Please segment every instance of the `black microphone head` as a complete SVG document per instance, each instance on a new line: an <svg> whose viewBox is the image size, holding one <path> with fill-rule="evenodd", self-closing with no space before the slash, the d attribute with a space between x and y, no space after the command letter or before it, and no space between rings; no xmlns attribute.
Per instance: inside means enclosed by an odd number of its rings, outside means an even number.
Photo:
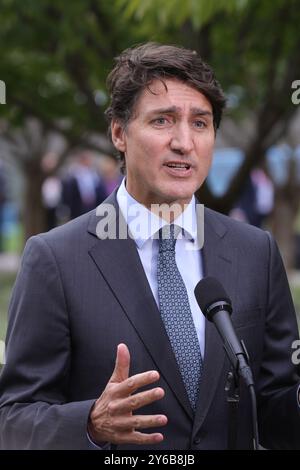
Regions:
<svg viewBox="0 0 300 470"><path fill-rule="evenodd" d="M200 307L202 312L206 317L207 319L211 321L211 311L210 307L214 304L218 302L222 302L230 307L226 309L231 313L231 301L225 290L220 282L216 278L210 277L206 277L197 283L194 291L197 302Z"/></svg>

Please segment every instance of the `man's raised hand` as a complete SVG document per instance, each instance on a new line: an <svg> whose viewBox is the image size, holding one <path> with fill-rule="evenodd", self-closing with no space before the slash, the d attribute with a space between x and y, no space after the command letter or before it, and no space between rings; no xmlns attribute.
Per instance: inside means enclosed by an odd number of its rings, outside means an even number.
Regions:
<svg viewBox="0 0 300 470"><path fill-rule="evenodd" d="M139 430L154 427L163 426L167 424L167 417L164 415L139 415L132 413L142 407L160 399L164 397L164 389L157 387L146 391L134 393L141 387L154 383L159 379L159 373L156 371L149 371L129 377L130 355L128 348L125 344L119 344L117 350L117 354L115 366L113 373L105 389L92 408L90 415L88 429L91 438L100 445L104 443L149 445L161 442L164 439L162 433L155 433L149 434L140 432Z"/></svg>

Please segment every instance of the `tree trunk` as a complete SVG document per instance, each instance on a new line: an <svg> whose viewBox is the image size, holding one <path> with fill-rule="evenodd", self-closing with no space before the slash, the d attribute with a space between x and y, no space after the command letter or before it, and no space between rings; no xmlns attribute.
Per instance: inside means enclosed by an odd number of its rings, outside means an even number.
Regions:
<svg viewBox="0 0 300 470"><path fill-rule="evenodd" d="M289 202L286 198L282 192L284 191L279 191L276 198L274 211L272 219L272 231L279 245L280 250L283 258L286 269L292 269L294 264L293 262L295 246L294 245L294 233L293 228L295 216Z"/></svg>
<svg viewBox="0 0 300 470"><path fill-rule="evenodd" d="M298 180L296 159L290 159L289 164L287 181L284 186L275 189L275 203L273 217L272 231L279 245L286 269L289 270L296 267L296 249L295 228L295 224L300 205L300 200L299 196L300 192L300 183Z"/></svg>
<svg viewBox="0 0 300 470"><path fill-rule="evenodd" d="M42 203L42 185L44 180L44 176L39 159L34 159L34 160L27 162L24 168L25 180L25 194L23 211L24 229L24 235L25 241L31 236L42 232L46 230L46 218L45 209Z"/></svg>

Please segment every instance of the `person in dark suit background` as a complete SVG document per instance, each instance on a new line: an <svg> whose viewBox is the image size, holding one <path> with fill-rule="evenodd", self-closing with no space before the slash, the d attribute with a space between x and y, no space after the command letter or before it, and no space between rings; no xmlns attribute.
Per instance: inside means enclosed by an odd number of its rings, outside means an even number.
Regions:
<svg viewBox="0 0 300 470"><path fill-rule="evenodd" d="M228 409L224 390L229 364L214 325L206 322L195 301L192 290L203 275L216 276L224 286L233 302L233 320L238 336L244 340L248 349L256 385L261 443L268 448L300 448L299 371L291 359L292 345L298 338L296 318L286 276L276 244L270 234L206 209L204 213L204 245L198 240L202 222L194 194L204 181L210 168L216 131L219 125L225 101L223 93L211 70L194 51L176 47L150 43L123 51L108 79L111 101L107 114L110 124L112 140L126 168L126 177L118 189L96 210L48 233L31 238L27 244L11 301L6 346L6 362L0 378L0 446L4 449L126 449L225 449L227 445ZM238 448L251 448L251 410L249 396L242 386L238 417ZM162 235L166 226L171 237L165 244ZM177 227L181 236L175 237Z"/></svg>
<svg viewBox="0 0 300 470"><path fill-rule="evenodd" d="M90 152L86 151L82 151L77 155L75 164L70 172L63 181L62 188L62 204L68 208L69 212L69 217L71 220L93 209L106 199L107 194L103 183L100 176L94 167L93 162L93 158Z"/></svg>
<svg viewBox="0 0 300 470"><path fill-rule="evenodd" d="M272 212L274 205L274 190L273 183L262 168L254 168L251 172L245 184L241 195L231 211L230 216L239 220L249 223L257 227L262 228L265 220Z"/></svg>

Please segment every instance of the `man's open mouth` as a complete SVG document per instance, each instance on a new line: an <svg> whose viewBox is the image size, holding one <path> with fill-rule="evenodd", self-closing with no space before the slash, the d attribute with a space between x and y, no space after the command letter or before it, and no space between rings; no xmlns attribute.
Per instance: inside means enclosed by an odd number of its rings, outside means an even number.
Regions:
<svg viewBox="0 0 300 470"><path fill-rule="evenodd" d="M165 166L169 167L169 168L181 170L184 169L189 170L191 167L191 165L187 163L166 163Z"/></svg>

